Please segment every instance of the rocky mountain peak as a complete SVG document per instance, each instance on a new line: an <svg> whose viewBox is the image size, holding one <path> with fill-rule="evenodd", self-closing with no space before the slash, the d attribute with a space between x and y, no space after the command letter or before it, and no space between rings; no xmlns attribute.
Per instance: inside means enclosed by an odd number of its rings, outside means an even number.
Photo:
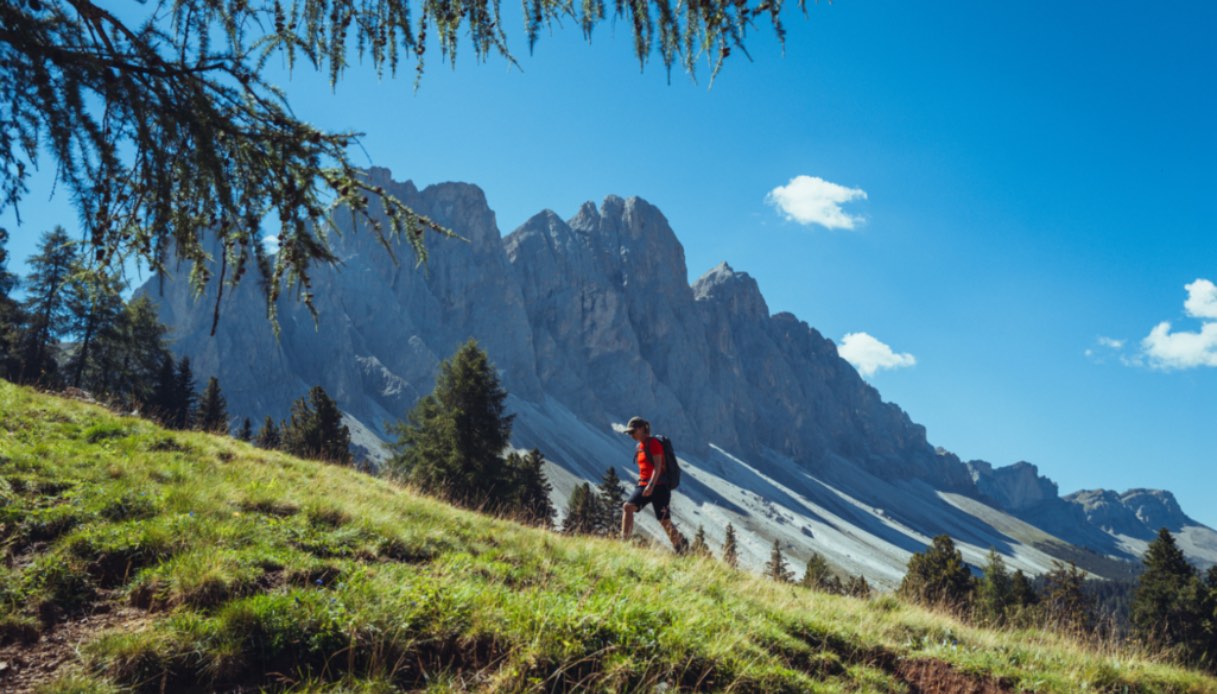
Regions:
<svg viewBox="0 0 1217 694"><path fill-rule="evenodd" d="M1040 475L1036 466L1024 461L1017 462L1011 465L995 469L991 464L983 461L971 461L967 466L978 491L1003 507L1015 511L1032 507L1058 498L1059 492L1056 483Z"/></svg>
<svg viewBox="0 0 1217 694"><path fill-rule="evenodd" d="M726 306L729 314L751 320L758 321L769 317L769 309L755 279L746 273L734 271L728 263L724 261L707 272L693 284L693 295L695 300L718 302Z"/></svg>

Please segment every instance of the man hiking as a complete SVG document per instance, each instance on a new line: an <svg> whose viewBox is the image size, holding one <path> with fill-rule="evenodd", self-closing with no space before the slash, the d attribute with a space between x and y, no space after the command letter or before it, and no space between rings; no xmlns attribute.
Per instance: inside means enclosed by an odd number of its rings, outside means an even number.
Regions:
<svg viewBox="0 0 1217 694"><path fill-rule="evenodd" d="M665 481L666 463L663 446L657 438L651 436L649 422L639 417L632 417L627 424L626 433L638 442L635 457L639 470L639 484L623 507L622 528L622 539L629 539L633 532L634 514L649 504L653 505L656 517L668 535L675 550L679 553L685 551L688 543L672 522L670 516L671 490Z"/></svg>

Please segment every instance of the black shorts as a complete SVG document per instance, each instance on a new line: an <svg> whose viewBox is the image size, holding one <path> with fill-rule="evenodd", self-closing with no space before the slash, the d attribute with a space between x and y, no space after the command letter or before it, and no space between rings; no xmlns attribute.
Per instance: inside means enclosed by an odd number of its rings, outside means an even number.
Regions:
<svg viewBox="0 0 1217 694"><path fill-rule="evenodd" d="M650 496L644 496L645 487L639 485L626 503L634 505L640 511L649 504L653 505L656 518L661 521L668 520L670 516L670 510L671 490L666 486L658 483Z"/></svg>

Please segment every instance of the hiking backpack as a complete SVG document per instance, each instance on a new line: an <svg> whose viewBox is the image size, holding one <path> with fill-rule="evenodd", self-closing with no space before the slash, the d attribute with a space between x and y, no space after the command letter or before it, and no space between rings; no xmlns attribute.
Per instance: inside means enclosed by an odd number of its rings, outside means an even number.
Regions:
<svg viewBox="0 0 1217 694"><path fill-rule="evenodd" d="M671 441L665 436L657 435L652 437L660 442L663 448L665 463L665 467L664 474L660 481L664 483L670 490L674 490L678 488L681 478L681 472ZM651 456L648 448L644 442L643 449L649 460Z"/></svg>

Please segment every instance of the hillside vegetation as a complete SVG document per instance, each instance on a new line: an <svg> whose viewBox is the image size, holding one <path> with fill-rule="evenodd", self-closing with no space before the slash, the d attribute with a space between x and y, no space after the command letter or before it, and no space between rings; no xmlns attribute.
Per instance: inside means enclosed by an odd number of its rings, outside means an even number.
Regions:
<svg viewBox="0 0 1217 694"><path fill-rule="evenodd" d="M993 632L977 629L885 596L866 601L825 595L732 570L717 562L602 539L572 538L457 509L348 468L301 460L218 436L171 431L82 403L51 397L0 382L0 603L0 690L169 691L248 688L365 691L400 689L507 691L682 689L753 691L1217 691L1216 679L1126 653L1105 652L1038 631Z"/></svg>

